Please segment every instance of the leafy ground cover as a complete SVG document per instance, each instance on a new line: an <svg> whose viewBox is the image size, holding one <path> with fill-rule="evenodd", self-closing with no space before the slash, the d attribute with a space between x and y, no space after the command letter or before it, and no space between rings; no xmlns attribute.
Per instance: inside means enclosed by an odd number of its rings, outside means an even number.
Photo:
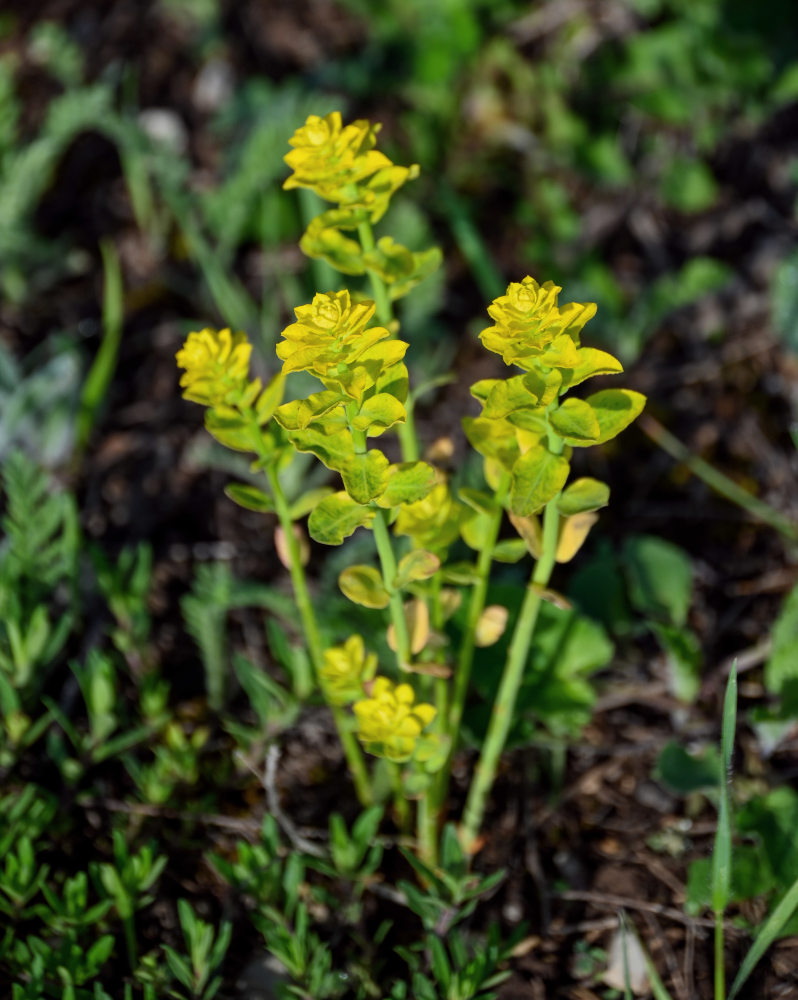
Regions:
<svg viewBox="0 0 798 1000"><path fill-rule="evenodd" d="M790 4L644 2L607 4L421 3L170 3L104 11L64 2L3 14L0 65L0 429L4 512L0 594L1 772L0 996L204 995L255 996L257 974L276 987L264 943L291 973L299 996L386 996L413 972L434 982L429 996L476 996L443 965L489 980L493 961L511 974L496 990L501 998L623 996L623 978L607 981L623 911L675 997L712 997L712 903L708 865L716 829L721 699L734 658L741 676L733 805L736 839L725 957L731 982L754 932L798 874L790 833L795 827L796 527L795 366L796 20ZM457 887L445 913L422 894L387 818L377 843L371 817L349 838L358 807L328 713L303 706L307 668L272 522L227 500L222 489L247 467L205 438L197 411L180 399L174 357L188 330L226 323L249 332L263 376L292 308L339 279L295 248L318 204L280 192L287 139L308 114L338 109L384 122L381 145L422 169L411 196L397 198L390 229L415 249L439 243L445 264L407 303L401 330L431 387L416 409L419 438L450 471L463 465L469 384L498 374L476 341L486 304L520 273L555 277L572 298L598 301L599 336L627 365L626 384L650 397L642 423L577 470L610 483L614 500L578 559L555 579L579 617L546 608L476 865L477 881ZM334 584L341 569L359 558L355 537L344 558L313 543L308 571L327 630L338 635L370 627ZM663 447L661 425L777 513L778 524L721 497ZM795 988L795 945L788 927L739 995L777 997ZM482 733L502 644L478 651L467 728ZM518 607L521 578L512 564L494 580L488 603ZM448 813L460 817L473 750L466 750L454 775ZM411 943L444 930L450 952L435 962ZM504 869L472 915L467 894ZM325 484L299 471L293 490ZM502 942L483 944L490 925L502 927Z"/></svg>

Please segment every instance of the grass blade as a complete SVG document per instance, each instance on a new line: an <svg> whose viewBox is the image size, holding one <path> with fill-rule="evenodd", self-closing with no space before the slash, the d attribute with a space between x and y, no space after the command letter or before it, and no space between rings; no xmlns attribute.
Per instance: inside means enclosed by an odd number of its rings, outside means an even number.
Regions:
<svg viewBox="0 0 798 1000"><path fill-rule="evenodd" d="M728 996L728 1000L733 1000L758 962L770 946L798 907L798 878L760 928L754 941L737 973Z"/></svg>
<svg viewBox="0 0 798 1000"><path fill-rule="evenodd" d="M727 685L724 700L721 742L721 771L719 783L719 803L718 822L712 859L712 907L715 917L715 1000L725 1000L724 936L723 919L730 895L731 875L732 833L729 793L736 721L737 689L737 672L735 663L732 668Z"/></svg>

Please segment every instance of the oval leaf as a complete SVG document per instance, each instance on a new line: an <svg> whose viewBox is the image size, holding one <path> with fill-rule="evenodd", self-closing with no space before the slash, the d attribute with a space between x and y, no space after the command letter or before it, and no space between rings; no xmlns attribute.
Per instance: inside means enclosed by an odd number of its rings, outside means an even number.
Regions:
<svg viewBox="0 0 798 1000"><path fill-rule="evenodd" d="M441 566L440 559L431 552L419 549L409 553L400 560L394 582L394 587L400 589L411 582L431 578Z"/></svg>
<svg viewBox="0 0 798 1000"><path fill-rule="evenodd" d="M511 509L515 514L526 516L535 513L556 496L566 482L569 470L569 464L566 459L559 455L555 455L542 445L536 445L518 458L513 466L510 502Z"/></svg>
<svg viewBox="0 0 798 1000"><path fill-rule="evenodd" d="M437 478L435 470L428 463L421 461L390 465L387 471L387 484L382 494L378 497L377 501L380 507L389 508L416 502L427 496L435 485Z"/></svg>
<svg viewBox="0 0 798 1000"><path fill-rule="evenodd" d="M595 443L603 443L613 438L633 422L642 411L646 402L646 397L641 393L627 389L606 389L590 396L587 400L594 412L600 426L600 435Z"/></svg>
<svg viewBox="0 0 798 1000"><path fill-rule="evenodd" d="M347 492L358 504L365 504L379 496L384 492L387 482L388 458L376 448L361 454L355 454L349 457L341 469L341 475Z"/></svg>
<svg viewBox="0 0 798 1000"><path fill-rule="evenodd" d="M358 528L370 524L375 515L375 510L357 503L346 493L341 491L325 498L312 512L308 521L308 529L312 538L319 543L331 545L339 545Z"/></svg>
<svg viewBox="0 0 798 1000"><path fill-rule="evenodd" d="M562 563L570 561L580 549L587 537L591 528L599 518L597 514L590 512L584 512L562 519L555 556L557 562Z"/></svg>
<svg viewBox="0 0 798 1000"><path fill-rule="evenodd" d="M598 510L608 504L610 491L607 485L593 478L584 477L578 479L571 483L559 498L557 506L560 513L566 516Z"/></svg>
<svg viewBox="0 0 798 1000"><path fill-rule="evenodd" d="M390 600L390 595L384 586L380 572L374 567L363 565L356 565L344 569L339 576L338 583L343 594L352 602L368 608L379 609L387 607Z"/></svg>
<svg viewBox="0 0 798 1000"><path fill-rule="evenodd" d="M577 446L584 446L596 443L600 434L600 428L598 420L591 406L583 400L575 398L569 398L564 401L559 408L548 414L548 421L553 430L569 444Z"/></svg>
<svg viewBox="0 0 798 1000"><path fill-rule="evenodd" d="M239 505L246 509L262 513L268 513L274 511L274 503L270 496L256 487L249 484L239 483L230 483L224 489L225 495Z"/></svg>

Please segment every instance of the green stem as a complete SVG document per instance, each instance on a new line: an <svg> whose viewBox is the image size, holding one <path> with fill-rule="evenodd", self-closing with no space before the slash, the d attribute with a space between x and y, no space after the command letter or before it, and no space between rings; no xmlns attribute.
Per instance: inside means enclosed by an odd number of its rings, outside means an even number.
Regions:
<svg viewBox="0 0 798 1000"><path fill-rule="evenodd" d="M395 633L397 659L400 670L410 662L411 654L409 637L401 593L393 589L393 583L397 570L397 565L388 529L387 511L379 508L372 524L374 538L381 565L384 584L390 595L389 602L389 610Z"/></svg>
<svg viewBox="0 0 798 1000"><path fill-rule="evenodd" d="M541 602L541 590L547 586L554 566L559 525L558 497L554 497L545 507L541 556L536 565L526 592L510 645L504 670L492 712L484 744L471 784L463 816L461 838L465 851L472 850L482 823L490 790L494 782L498 763L512 723L513 711L525 668Z"/></svg>
<svg viewBox="0 0 798 1000"><path fill-rule="evenodd" d="M451 742L448 757L439 774L436 792L436 800L438 808L442 807L447 798L451 771L451 760L457 748L459 732L466 701L476 645L476 631L478 622L484 610L494 552L502 521L504 499L509 483L509 476L505 475L496 494L497 506L490 523L485 543L479 554L477 565L478 582L472 588L467 615L465 630L462 638L455 672L454 687L446 725Z"/></svg>
<svg viewBox="0 0 798 1000"><path fill-rule="evenodd" d="M433 785L430 785L418 802L417 817L417 837L419 856L428 864L433 865L437 864L437 848L438 816L433 799Z"/></svg>
<svg viewBox="0 0 798 1000"><path fill-rule="evenodd" d="M278 518L284 534L289 558L289 567L294 593L317 682L324 662L323 649L302 563L299 544L293 531L293 524L289 506L273 464L268 464L265 468ZM372 803L371 784L363 754L355 736L349 728L347 717L340 707L329 705L353 780L358 798L362 805L366 806Z"/></svg>
<svg viewBox="0 0 798 1000"><path fill-rule="evenodd" d="M138 965L137 954L137 945L135 923L135 919L132 915L123 918L123 926L126 945L131 972L135 973Z"/></svg>
<svg viewBox="0 0 798 1000"><path fill-rule="evenodd" d="M725 1000L726 996L725 981L724 948L724 916L722 912L715 914L714 941L714 1000Z"/></svg>
<svg viewBox="0 0 798 1000"><path fill-rule="evenodd" d="M414 403L411 395L405 400L406 421L398 426L398 434L404 462L418 461L419 451L414 421ZM387 328L394 318L391 300L386 284L376 272L367 268L375 303L377 321ZM358 234L364 254L375 250L375 242L371 222L367 219L358 225Z"/></svg>
<svg viewBox="0 0 798 1000"><path fill-rule="evenodd" d="M402 784L401 766L397 763L391 763L391 773L394 796L394 807L399 828L403 833L408 831L410 823L410 814L408 802Z"/></svg>
<svg viewBox="0 0 798 1000"><path fill-rule="evenodd" d="M646 435L678 462L685 464L692 473L701 479L713 490L739 506L757 520L770 526L793 542L798 541L798 524L753 495L708 463L694 454L678 439L650 415L643 414L640 419L640 426Z"/></svg>

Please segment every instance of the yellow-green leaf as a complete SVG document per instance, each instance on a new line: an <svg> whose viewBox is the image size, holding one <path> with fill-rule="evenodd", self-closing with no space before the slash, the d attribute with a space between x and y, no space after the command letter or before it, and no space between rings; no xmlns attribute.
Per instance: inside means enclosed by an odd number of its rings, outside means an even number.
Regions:
<svg viewBox="0 0 798 1000"><path fill-rule="evenodd" d="M263 513L274 511L274 502L270 496L253 485L241 483L231 483L226 486L224 491L227 496L236 503L246 509Z"/></svg>
<svg viewBox="0 0 798 1000"><path fill-rule="evenodd" d="M274 412L275 418L281 426L290 431L303 430L315 421L327 414L344 401L345 397L339 392L332 390L328 390L312 394L306 398L290 401L279 406Z"/></svg>
<svg viewBox="0 0 798 1000"><path fill-rule="evenodd" d="M334 490L328 486L317 487L304 493L294 501L290 508L290 516L292 521L296 521L302 518L311 512L323 499L332 494Z"/></svg>
<svg viewBox="0 0 798 1000"><path fill-rule="evenodd" d="M505 419L491 419L480 417L473 418L467 417L462 419L462 424L467 438L471 444L479 453L488 458L496 458L507 470L511 469L519 454L519 449L514 427Z"/></svg>
<svg viewBox="0 0 798 1000"><path fill-rule="evenodd" d="M569 470L569 464L566 459L549 451L544 445L537 445L518 458L512 470L510 505L513 512L522 516L527 516L537 512L559 492L566 482Z"/></svg>
<svg viewBox="0 0 798 1000"><path fill-rule="evenodd" d="M608 485L592 478L584 477L575 480L568 486L559 499L557 505L559 512L566 516L598 510L608 504L610 492Z"/></svg>
<svg viewBox="0 0 798 1000"><path fill-rule="evenodd" d="M221 405L205 411L205 427L213 437L226 447L239 451L256 451L252 426L237 410L231 407Z"/></svg>
<svg viewBox="0 0 798 1000"><path fill-rule="evenodd" d="M475 564L464 562L459 562L444 566L442 570L442 577L444 581L450 583L460 586L465 586L477 583L482 579Z"/></svg>
<svg viewBox="0 0 798 1000"><path fill-rule="evenodd" d="M592 444L598 440L600 433L599 422L591 406L583 400L575 398L568 398L556 409L547 414L549 423L553 430L569 444L577 446L584 446Z"/></svg>
<svg viewBox="0 0 798 1000"><path fill-rule="evenodd" d="M469 487L461 487L458 492L459 498L473 510L479 513L483 513L492 514L496 509L496 502L493 496L485 491L476 489Z"/></svg>
<svg viewBox="0 0 798 1000"><path fill-rule="evenodd" d="M425 461L392 464L387 471L387 484L382 494L378 497L377 502L381 507L390 508L406 504L414 503L425 498L435 486L436 480L435 470Z"/></svg>
<svg viewBox="0 0 798 1000"><path fill-rule="evenodd" d="M399 422L404 422L406 418L406 412L402 403L392 395L386 392L382 392L375 395L364 402L352 422L352 426L357 430L366 431L369 436L377 436L381 434L388 428Z"/></svg>
<svg viewBox="0 0 798 1000"><path fill-rule="evenodd" d="M328 496L315 507L308 520L308 529L312 538L319 543L331 545L339 545L359 527L369 525L375 515L374 509L357 503L346 493L342 491Z"/></svg>
<svg viewBox="0 0 798 1000"><path fill-rule="evenodd" d="M272 417L277 407L281 402L283 397L285 384L285 376L281 373L277 373L259 395L255 408L259 424L263 425Z"/></svg>
<svg viewBox="0 0 798 1000"><path fill-rule="evenodd" d="M414 599L404 604L404 614L410 646L411 653L416 655L422 651L426 645L430 634L428 607L424 601L418 599ZM392 623L387 630L387 637L388 645L393 651L397 651L396 632Z"/></svg>
<svg viewBox="0 0 798 1000"><path fill-rule="evenodd" d="M303 430L291 431L287 432L289 439L297 450L303 452L310 452L316 455L327 468L338 471L345 465L354 454L354 448L351 435L348 431L344 430L331 434L325 434L322 430L312 427Z"/></svg>
<svg viewBox="0 0 798 1000"><path fill-rule="evenodd" d="M555 399L563 381L563 373L555 368L548 371L543 371L533 368L523 378L524 383L528 390L536 396L540 407L545 407Z"/></svg>
<svg viewBox="0 0 798 1000"><path fill-rule="evenodd" d="M381 574L375 567L364 565L354 565L343 570L339 576L338 583L343 594L354 603L373 609L381 609L387 607L390 600L390 596L383 583Z"/></svg>
<svg viewBox="0 0 798 1000"><path fill-rule="evenodd" d="M563 373L563 386L567 388L573 387L592 377L602 375L615 374L623 372L623 366L615 357L608 353L594 348L582 347L578 351L578 363L574 368Z"/></svg>
<svg viewBox="0 0 798 1000"><path fill-rule="evenodd" d="M587 537L591 528L598 519L598 515L591 512L583 512L564 518L560 525L556 554L556 562L563 563L570 561L580 549Z"/></svg>
<svg viewBox="0 0 798 1000"><path fill-rule="evenodd" d="M528 549L524 540L520 538L516 539L505 539L498 542L494 548L493 553L493 557L495 561L505 563L516 563L528 554Z"/></svg>
<svg viewBox="0 0 798 1000"><path fill-rule="evenodd" d="M393 585L396 589L400 589L412 582L430 578L437 572L441 565L440 560L435 554L422 549L418 549L410 552L399 561L397 572Z"/></svg>
<svg viewBox="0 0 798 1000"><path fill-rule="evenodd" d="M499 380L490 390L484 403L483 416L492 419L504 417L519 409L528 409L537 407L539 403L539 396L531 391L527 384L525 376L520 375L503 380Z"/></svg>
<svg viewBox="0 0 798 1000"><path fill-rule="evenodd" d="M567 334L561 334L555 338L540 357L540 362L548 367L569 368L575 368L579 361L578 351L574 340Z"/></svg>
<svg viewBox="0 0 798 1000"><path fill-rule="evenodd" d="M356 453L350 456L340 470L344 485L346 490L355 501L364 505L379 496L384 492L387 482L388 460L382 452L377 449L372 449L364 453Z"/></svg>
<svg viewBox="0 0 798 1000"><path fill-rule="evenodd" d="M476 551L481 551L488 543L493 530L493 513L483 512L471 510L460 521L460 531L463 539L470 548Z"/></svg>
<svg viewBox="0 0 798 1000"><path fill-rule="evenodd" d="M409 377L406 365L401 361L382 370L375 383L376 393L387 393L403 403L407 400L409 385Z"/></svg>
<svg viewBox="0 0 798 1000"><path fill-rule="evenodd" d="M594 394L588 397L587 401L594 411L600 427L600 434L597 443L603 443L613 438L635 420L645 406L646 398L643 394L629 389L607 389Z"/></svg>

